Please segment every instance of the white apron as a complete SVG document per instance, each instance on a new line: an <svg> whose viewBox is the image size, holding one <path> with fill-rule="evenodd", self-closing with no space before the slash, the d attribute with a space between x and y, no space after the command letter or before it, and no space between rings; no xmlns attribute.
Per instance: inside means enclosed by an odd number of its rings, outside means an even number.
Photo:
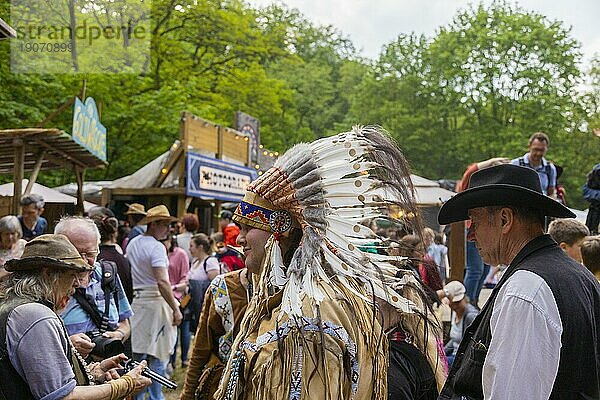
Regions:
<svg viewBox="0 0 600 400"><path fill-rule="evenodd" d="M149 354L162 361L168 360L173 351L177 337L177 326L172 325L173 314L171 309L167 302L163 299L157 287L136 291L135 297L131 305L134 314L130 319L132 335L131 336L132 350L134 353Z"/></svg>

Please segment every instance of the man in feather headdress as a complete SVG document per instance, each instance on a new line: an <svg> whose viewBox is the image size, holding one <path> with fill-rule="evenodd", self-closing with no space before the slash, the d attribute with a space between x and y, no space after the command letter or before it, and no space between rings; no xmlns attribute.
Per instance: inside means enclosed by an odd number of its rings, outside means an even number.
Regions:
<svg viewBox="0 0 600 400"><path fill-rule="evenodd" d="M385 330L391 329L405 336L403 341L417 349L433 382L435 392L443 384L444 370L437 349L439 329L433 316L428 310L420 284L409 270L404 272L395 265L401 258L384 254L388 245L369 228L359 223L366 219L382 218L409 225L415 221L397 221L390 215L417 215L408 165L396 145L379 129L355 127L352 131L306 144L298 144L285 153L272 168L250 185L232 219L242 226L238 242L244 249L248 271L252 273L254 293L236 339L216 399L386 399L388 394L388 342ZM375 253L364 250L367 245L380 251Z"/></svg>

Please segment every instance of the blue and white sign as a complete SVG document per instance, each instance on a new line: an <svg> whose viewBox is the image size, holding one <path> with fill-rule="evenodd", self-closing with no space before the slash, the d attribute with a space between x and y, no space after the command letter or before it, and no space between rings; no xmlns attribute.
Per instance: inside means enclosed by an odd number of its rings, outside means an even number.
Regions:
<svg viewBox="0 0 600 400"><path fill-rule="evenodd" d="M106 128L100 123L97 108L93 98L89 97L85 99L85 103L83 103L76 97L73 118L73 127L72 136L75 142L84 147L101 160L106 161Z"/></svg>
<svg viewBox="0 0 600 400"><path fill-rule="evenodd" d="M186 195L208 199L237 202L243 198L247 186L258 176L256 170L224 161L204 156L191 152L187 152L186 167L187 165L187 176Z"/></svg>

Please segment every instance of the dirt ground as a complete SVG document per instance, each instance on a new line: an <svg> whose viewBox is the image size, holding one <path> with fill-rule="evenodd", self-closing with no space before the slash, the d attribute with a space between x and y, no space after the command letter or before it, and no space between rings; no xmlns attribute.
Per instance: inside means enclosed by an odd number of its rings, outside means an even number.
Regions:
<svg viewBox="0 0 600 400"><path fill-rule="evenodd" d="M173 373L172 379L178 383L178 387L176 390L162 389L165 396L166 400L175 400L179 399L179 396L181 392L185 378L185 374L187 370L179 366Z"/></svg>

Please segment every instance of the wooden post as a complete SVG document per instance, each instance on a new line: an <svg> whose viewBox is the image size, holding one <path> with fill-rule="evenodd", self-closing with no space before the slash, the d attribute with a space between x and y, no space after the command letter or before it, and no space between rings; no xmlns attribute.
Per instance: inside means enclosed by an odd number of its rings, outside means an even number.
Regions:
<svg viewBox="0 0 600 400"><path fill-rule="evenodd" d="M101 192L102 192L101 206L105 207L110 208L111 203L112 199L112 189L107 188L103 188Z"/></svg>
<svg viewBox="0 0 600 400"><path fill-rule="evenodd" d="M466 248L465 225L464 221L463 221L452 224L449 243L449 252L450 274L449 281L456 280L463 282L464 277L464 272L466 261Z"/></svg>
<svg viewBox="0 0 600 400"><path fill-rule="evenodd" d="M218 200L215 200L215 206L213 210L213 216L214 232L219 232L219 216L221 212L222 208L222 201ZM217 159L222 159L224 151L224 136L223 132L224 128L219 125L217 129L218 129L218 148Z"/></svg>
<svg viewBox="0 0 600 400"><path fill-rule="evenodd" d="M187 164L187 153L189 141L189 133L188 129L189 125L190 114L182 111L180 121L180 148L181 154L178 161L175 165L177 169L179 180L179 187L183 189L183 194L177 194L177 215L180 219L186 212L186 200L187 202L186 192L187 178L186 162Z"/></svg>
<svg viewBox="0 0 600 400"><path fill-rule="evenodd" d="M33 170L30 175L24 194L28 194L30 193L33 186L37 179L37 177L40 171L42 163L43 163L45 154L46 154L46 150L42 150L39 154L35 165Z"/></svg>
<svg viewBox="0 0 600 400"><path fill-rule="evenodd" d="M22 194L22 183L24 176L24 144L23 140L18 138L13 140L13 145L15 153L14 164L14 186L12 206L12 212L15 216L20 214L20 202Z"/></svg>
<svg viewBox="0 0 600 400"><path fill-rule="evenodd" d="M84 199L83 186L85 173L86 169L75 165L73 165L75 172L77 184L77 197L76 212L79 216L84 214Z"/></svg>

